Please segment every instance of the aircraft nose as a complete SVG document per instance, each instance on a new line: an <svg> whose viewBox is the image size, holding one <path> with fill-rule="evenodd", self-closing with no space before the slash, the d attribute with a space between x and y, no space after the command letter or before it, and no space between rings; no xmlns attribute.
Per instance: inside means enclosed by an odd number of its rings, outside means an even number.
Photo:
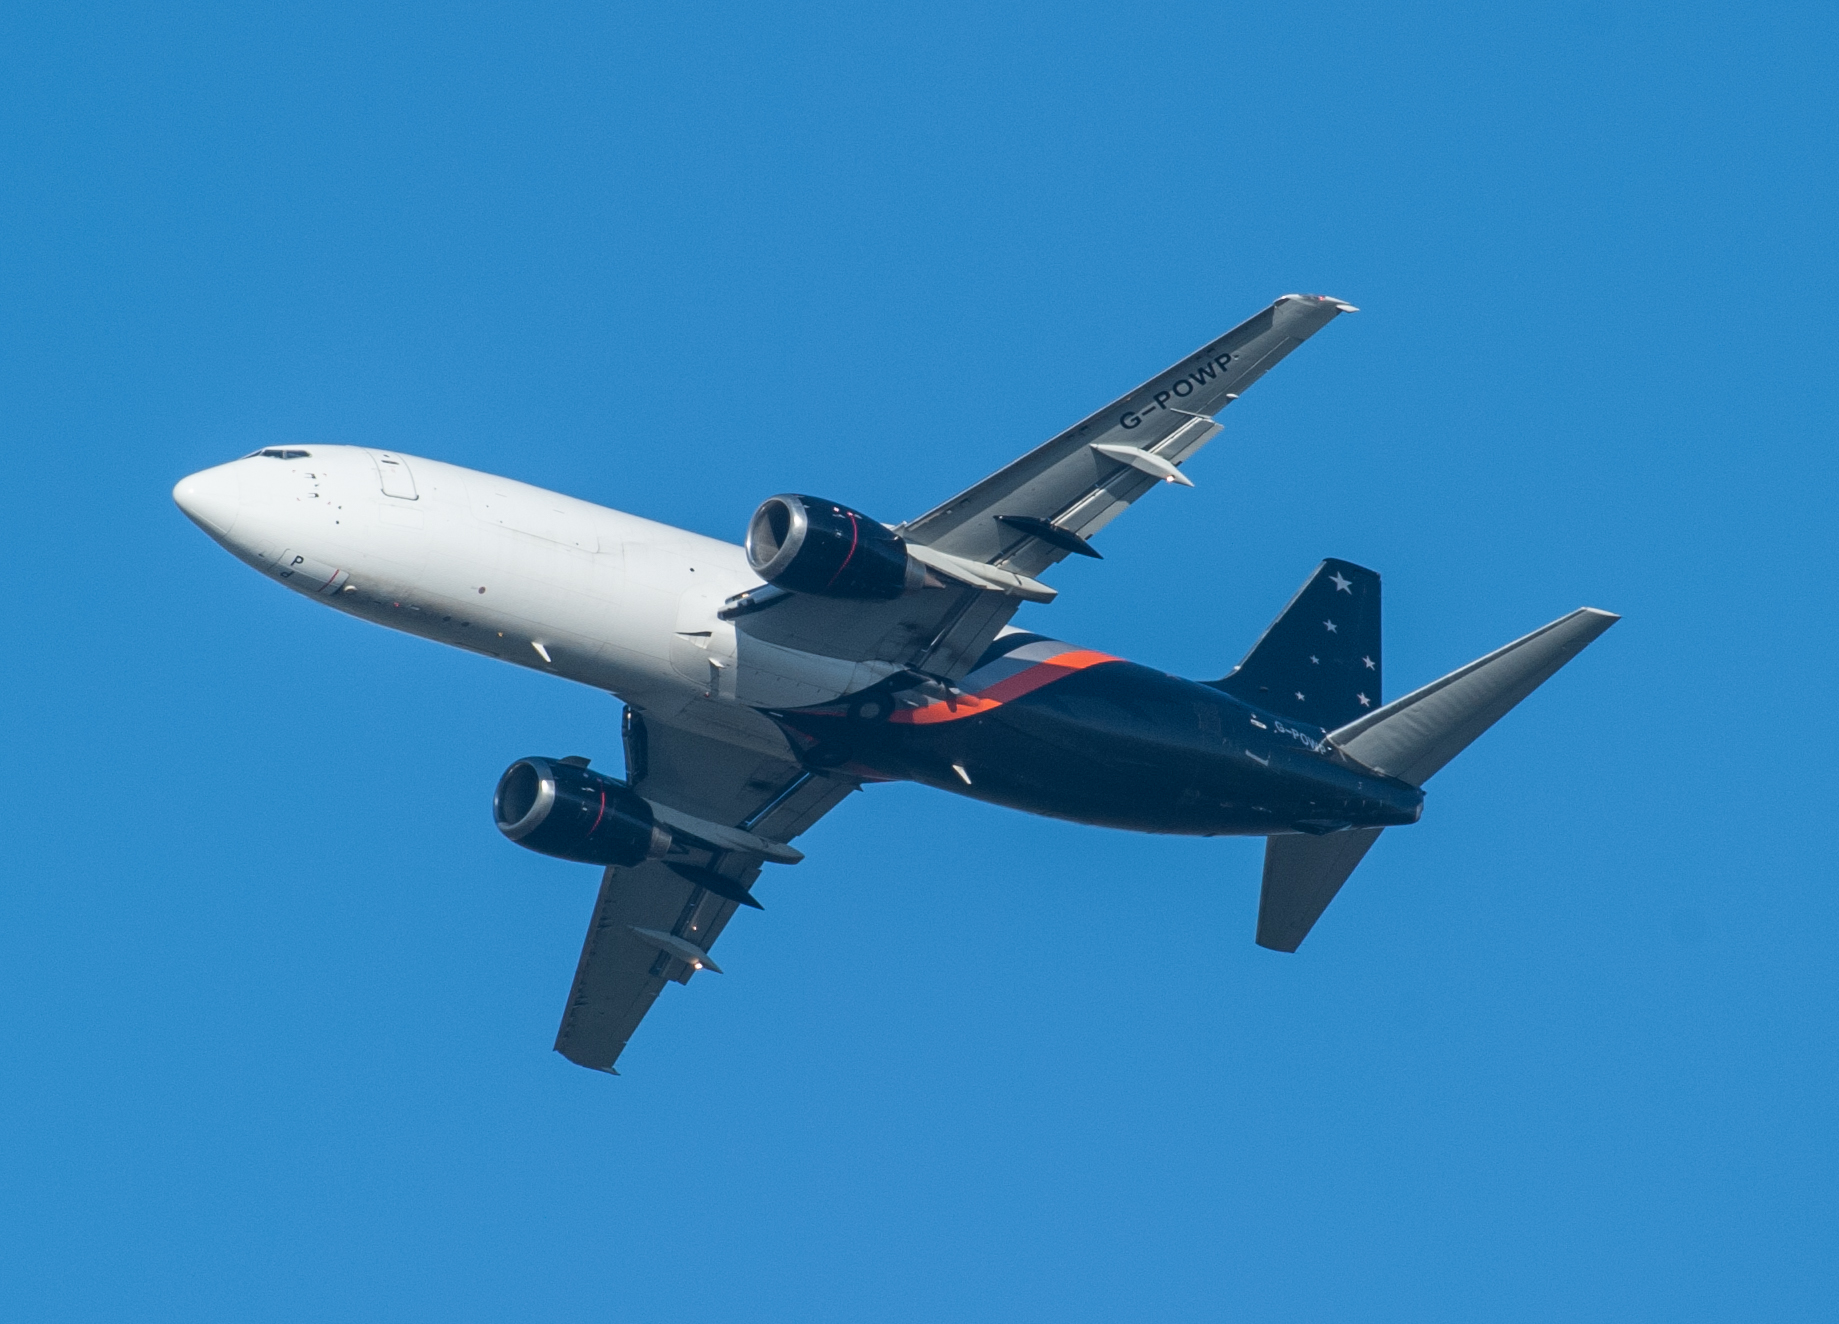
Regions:
<svg viewBox="0 0 1839 1324"><path fill-rule="evenodd" d="M188 476L180 480L173 490L173 499L183 513L215 537L228 537L241 507L240 483L231 465L220 465Z"/></svg>

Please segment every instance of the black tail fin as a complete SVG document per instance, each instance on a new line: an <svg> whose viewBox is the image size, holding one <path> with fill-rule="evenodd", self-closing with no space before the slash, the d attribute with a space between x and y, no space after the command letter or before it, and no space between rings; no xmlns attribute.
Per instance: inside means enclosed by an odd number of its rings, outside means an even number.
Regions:
<svg viewBox="0 0 1839 1324"><path fill-rule="evenodd" d="M1325 559L1235 670L1214 685L1235 697L1272 713L1333 730L1377 709L1381 703L1381 610L1379 575L1352 562Z"/></svg>

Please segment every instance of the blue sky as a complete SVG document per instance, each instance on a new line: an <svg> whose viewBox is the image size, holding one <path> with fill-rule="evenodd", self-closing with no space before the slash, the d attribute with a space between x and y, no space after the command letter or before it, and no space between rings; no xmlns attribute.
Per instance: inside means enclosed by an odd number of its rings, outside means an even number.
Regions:
<svg viewBox="0 0 1839 1324"><path fill-rule="evenodd" d="M0 1310L15 1319L1434 1320L1827 1320L1836 1292L1833 490L1834 11L1812 6L645 6L15 6L0 23L0 418L9 612L0 786L14 811L0 896ZM1257 843L1149 839L1035 820L908 786L876 787L822 823L722 940L723 976L668 990L611 1081L548 1051L593 896L594 871L518 852L491 829L488 795L506 763L530 752L618 755L613 699L344 619L259 579L189 526L167 497L178 476L268 443L333 440L439 456L735 540L764 495L814 490L892 520L917 514L1292 289L1359 303L1234 407L1187 490L1161 490L1104 534L1105 560L1059 567L1060 600L1022 623L1191 676L1223 673L1324 554L1386 575L1388 684L1395 695L1580 604L1627 619L1433 782L1424 823L1386 836L1297 957L1253 947Z"/></svg>

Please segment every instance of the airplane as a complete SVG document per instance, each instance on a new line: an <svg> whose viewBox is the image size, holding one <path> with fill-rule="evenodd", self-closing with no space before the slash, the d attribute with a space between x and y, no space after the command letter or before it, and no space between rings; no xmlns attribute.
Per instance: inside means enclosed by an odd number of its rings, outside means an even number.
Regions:
<svg viewBox="0 0 1839 1324"><path fill-rule="evenodd" d="M1615 614L1583 607L1400 698L1383 698L1379 574L1346 560L1324 559L1235 669L1217 681L1191 681L1010 624L1020 605L1057 596L1040 576L1067 556L1101 557L1090 540L1152 488L1194 484L1183 468L1223 427L1216 417L1287 354L1353 305L1322 295L1286 295L1152 379L936 508L893 526L830 499L783 493L761 503L738 546L504 478L390 450L311 443L272 446L182 479L172 493L182 512L237 558L296 592L365 620L607 691L623 702L624 778L599 773L586 756L530 756L511 763L494 790L493 819L505 838L550 857L602 866L602 881L554 1047L573 1063L609 1073L664 985L720 970L709 951L765 870L804 858L791 841L864 784L902 779L1026 812L1139 832L1266 837L1255 942L1293 953L1382 832L1420 819L1426 780L1616 621Z"/></svg>

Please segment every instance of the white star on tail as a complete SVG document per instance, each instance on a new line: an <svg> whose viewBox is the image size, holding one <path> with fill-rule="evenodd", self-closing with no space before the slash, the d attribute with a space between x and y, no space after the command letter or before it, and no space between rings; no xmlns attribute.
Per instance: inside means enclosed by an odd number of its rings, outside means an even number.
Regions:
<svg viewBox="0 0 1839 1324"><path fill-rule="evenodd" d="M1368 656L1363 656L1362 660L1367 669L1376 669L1376 662Z"/></svg>
<svg viewBox="0 0 1839 1324"><path fill-rule="evenodd" d="M1331 576L1331 581L1335 584L1337 591L1346 592L1351 595L1351 581L1346 579L1337 572Z"/></svg>
<svg viewBox="0 0 1839 1324"><path fill-rule="evenodd" d="M1325 620L1324 624L1328 632L1333 633L1337 633L1337 625L1331 620Z"/></svg>
<svg viewBox="0 0 1839 1324"><path fill-rule="evenodd" d="M1357 698L1362 707L1371 707L1371 702L1364 693L1358 693Z"/></svg>

